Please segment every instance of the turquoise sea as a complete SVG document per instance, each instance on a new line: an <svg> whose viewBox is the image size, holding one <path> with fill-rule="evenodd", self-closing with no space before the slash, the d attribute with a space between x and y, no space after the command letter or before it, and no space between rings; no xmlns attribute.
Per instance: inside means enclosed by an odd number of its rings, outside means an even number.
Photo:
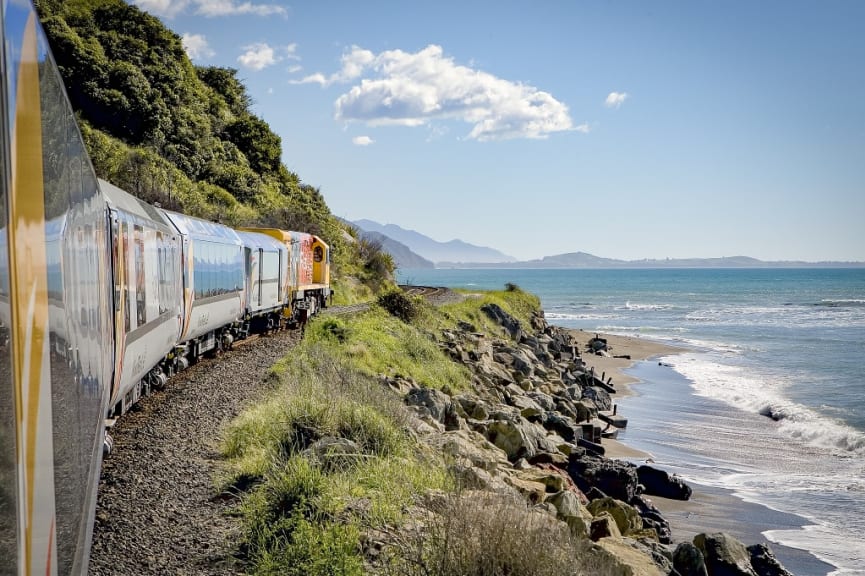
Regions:
<svg viewBox="0 0 865 576"><path fill-rule="evenodd" d="M763 535L771 542L805 550L837 568L831 574L865 575L865 269L651 269L609 270L413 269L398 271L400 283L479 289L500 289L510 281L540 297L548 322L566 327L651 338L684 347L685 353L637 364L631 372L644 381L636 386L638 396L620 402L630 421L624 440L695 483L732 490L739 498L804 518L804 526L765 531Z"/></svg>

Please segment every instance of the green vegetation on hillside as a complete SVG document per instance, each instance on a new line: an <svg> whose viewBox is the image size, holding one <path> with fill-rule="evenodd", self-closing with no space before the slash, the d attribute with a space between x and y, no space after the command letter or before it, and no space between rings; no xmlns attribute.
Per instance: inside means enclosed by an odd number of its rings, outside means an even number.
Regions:
<svg viewBox="0 0 865 576"><path fill-rule="evenodd" d="M233 68L196 67L185 54L180 37L154 17L122 0L36 0L35 4L78 120L97 175L149 202L234 226L263 225L318 234L331 246L338 287L337 298L349 300L388 284L394 265L374 254L362 254L357 241L331 213L320 191L289 171L281 160L281 137L251 111L252 99ZM354 276L360 285L347 280Z"/></svg>
<svg viewBox="0 0 865 576"><path fill-rule="evenodd" d="M471 377L465 366L454 361L437 345L443 332L467 321L491 334L499 333L499 326L488 323L480 307L493 303L526 323L539 307L538 299L512 286L506 291L472 294L459 303L435 307L407 296L384 296L369 311L348 318L320 317L309 324L304 340L272 369L273 392L264 402L243 412L230 426L222 441L222 451L229 464L220 488L240 496L244 535L241 553L247 571L254 574L455 574L570 574L577 570L587 542L573 539L564 524L557 524L524 503L466 494L448 472L448 459L419 440L412 416L399 394L386 383L400 381L417 387L446 389L453 393L471 390ZM418 503L431 499L439 502L434 518L419 510ZM369 543L379 534L392 543L370 555Z"/></svg>

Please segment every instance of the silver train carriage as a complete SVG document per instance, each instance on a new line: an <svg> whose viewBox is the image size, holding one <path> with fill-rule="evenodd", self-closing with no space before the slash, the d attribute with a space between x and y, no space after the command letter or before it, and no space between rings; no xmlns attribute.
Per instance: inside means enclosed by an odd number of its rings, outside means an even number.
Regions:
<svg viewBox="0 0 865 576"><path fill-rule="evenodd" d="M99 183L108 208L112 256L114 319L114 378L111 397L111 415L123 414L153 387L162 387L170 376L187 366L186 360L176 349L182 333L183 292L181 262L181 236L162 211L100 179Z"/></svg>
<svg viewBox="0 0 865 576"><path fill-rule="evenodd" d="M0 440L0 574L79 574L87 569L103 443L104 410L108 404L114 367L109 244L106 206L35 11L29 3L0 0L0 242Z"/></svg>
<svg viewBox="0 0 865 576"><path fill-rule="evenodd" d="M0 289L0 574L84 574L87 570L106 425L136 401L201 355L224 349L253 330L270 330L325 305L330 292L330 248L318 236L272 229L235 231L225 226L153 207L96 177L36 13L30 3L0 0Z"/></svg>

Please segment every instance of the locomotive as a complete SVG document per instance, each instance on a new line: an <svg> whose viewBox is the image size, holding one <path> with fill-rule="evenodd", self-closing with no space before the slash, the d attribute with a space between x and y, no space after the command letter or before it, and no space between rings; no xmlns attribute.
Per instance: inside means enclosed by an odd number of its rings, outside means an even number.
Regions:
<svg viewBox="0 0 865 576"><path fill-rule="evenodd" d="M28 2L0 0L0 236L0 574L86 574L103 453L111 446L105 429L144 395L204 355L212 355L251 334L300 323L326 305L330 296L330 247L316 235L270 228L235 228L155 207L96 177L35 10Z"/></svg>

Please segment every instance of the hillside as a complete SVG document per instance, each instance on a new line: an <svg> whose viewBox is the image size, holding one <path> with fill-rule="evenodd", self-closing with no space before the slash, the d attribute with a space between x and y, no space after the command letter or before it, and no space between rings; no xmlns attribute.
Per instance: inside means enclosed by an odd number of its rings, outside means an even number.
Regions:
<svg viewBox="0 0 865 576"><path fill-rule="evenodd" d="M319 235L333 248L334 271L339 279L346 274L357 276L363 281L378 284L358 256L355 244L346 240L340 223L333 217L320 191L287 169L282 157L282 139L251 110L252 99L233 68L197 67L188 58L179 36L156 18L122 0L37 0L35 4L97 175L151 203L233 226L262 225L309 232Z"/></svg>
<svg viewBox="0 0 865 576"><path fill-rule="evenodd" d="M408 230L394 224L383 225L371 220L362 219L352 223L365 231L378 232L407 246L415 253L433 262L488 262L492 263L513 262L517 259L492 248L473 245L458 239L451 240L447 242L440 242L413 230Z"/></svg>

